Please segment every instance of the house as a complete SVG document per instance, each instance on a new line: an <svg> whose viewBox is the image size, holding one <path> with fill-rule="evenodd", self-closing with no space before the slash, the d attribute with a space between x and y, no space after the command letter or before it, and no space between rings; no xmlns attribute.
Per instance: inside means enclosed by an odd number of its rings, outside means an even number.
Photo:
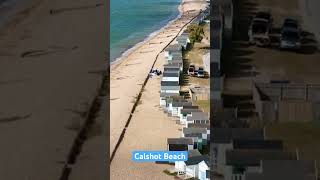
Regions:
<svg viewBox="0 0 320 180"><path fill-rule="evenodd" d="M169 109L171 109L171 115L177 117L179 117L179 113L183 107L184 106L192 106L192 102L186 101L174 101L170 104L169 105Z"/></svg>
<svg viewBox="0 0 320 180"><path fill-rule="evenodd" d="M176 61L181 61L181 63L183 59L182 56L182 52L180 51L175 51L177 52L172 52L172 57L171 61L178 60Z"/></svg>
<svg viewBox="0 0 320 180"><path fill-rule="evenodd" d="M167 102L168 98L172 97L176 97L180 96L180 93L160 93L160 106L162 107L166 107Z"/></svg>
<svg viewBox="0 0 320 180"><path fill-rule="evenodd" d="M187 177L200 179L201 180L206 180L210 179L207 176L207 171L210 170L210 166L209 157L208 155L203 155L199 156L194 156L187 159L189 160L185 161L186 168L185 169L185 174Z"/></svg>
<svg viewBox="0 0 320 180"><path fill-rule="evenodd" d="M188 124L188 127L186 128L203 128L207 129L207 133L208 137L207 138L209 142L211 137L210 136L210 124Z"/></svg>
<svg viewBox="0 0 320 180"><path fill-rule="evenodd" d="M293 180L314 180L318 178L317 175L317 168L316 161L304 160L262 160L259 167L256 171L250 172L246 172L243 180L286 180L284 179Z"/></svg>
<svg viewBox="0 0 320 180"><path fill-rule="evenodd" d="M180 123L185 124L186 120L187 120L187 116L191 116L191 112L202 112L199 108L198 110L198 106L183 106L183 108L179 111L181 112L178 112L180 117L179 120L180 118Z"/></svg>
<svg viewBox="0 0 320 180"><path fill-rule="evenodd" d="M175 103L178 102L182 102L180 103L185 102L190 102L182 96L178 96L176 97L170 97L167 99L167 103L165 107L164 107L166 112L170 114L172 114L173 106L172 106L175 101Z"/></svg>
<svg viewBox="0 0 320 180"><path fill-rule="evenodd" d="M182 135L182 137L196 137L197 143L197 147L202 147L202 145L207 145L208 139L209 134L207 134L207 129L205 128L183 128Z"/></svg>
<svg viewBox="0 0 320 180"><path fill-rule="evenodd" d="M182 46L184 48L182 49L187 49L189 42L190 44L189 34L189 32L188 34L185 30L181 35L177 37L178 44Z"/></svg>
<svg viewBox="0 0 320 180"><path fill-rule="evenodd" d="M248 172L257 172L260 166L261 161L264 160L297 160L298 156L297 152L290 152L275 150L227 150L225 154L226 158L226 161L224 169L224 173L225 180L245 179L245 173Z"/></svg>
<svg viewBox="0 0 320 180"><path fill-rule="evenodd" d="M170 67L164 67L164 72L179 72L180 74L180 67L176 66L178 67L171 66L173 67L168 66Z"/></svg>
<svg viewBox="0 0 320 180"><path fill-rule="evenodd" d="M173 93L178 94L180 91L180 87L179 82L175 81L161 81L161 85L160 90L161 93Z"/></svg>
<svg viewBox="0 0 320 180"><path fill-rule="evenodd" d="M186 166L185 161L175 161L175 170L178 174L179 175L185 174L186 170ZM195 150L188 150L188 159L195 156L201 156L201 154L198 149L193 149Z"/></svg>
<svg viewBox="0 0 320 180"><path fill-rule="evenodd" d="M181 72L182 71L179 64L169 63L167 64L165 64L164 67L164 71L168 70L169 71L174 70L172 69L177 69Z"/></svg>
<svg viewBox="0 0 320 180"><path fill-rule="evenodd" d="M233 141L236 139L242 139L251 140L249 139L264 140L265 138L265 134L264 129L246 128L212 128L211 135L210 140L211 138L210 151L213 164L213 170L214 170L218 173L223 173L223 165L224 165L226 161L225 156L225 152L230 149L233 149Z"/></svg>
<svg viewBox="0 0 320 180"><path fill-rule="evenodd" d="M170 60L172 61L168 61L168 63L163 66L165 67L172 66L176 66L180 68L180 72L184 71L183 70L183 62L174 60Z"/></svg>
<svg viewBox="0 0 320 180"><path fill-rule="evenodd" d="M210 98L210 89L211 88L207 87L193 86L195 87L190 87L189 89L189 93L191 97L192 101L203 100L209 100Z"/></svg>
<svg viewBox="0 0 320 180"><path fill-rule="evenodd" d="M180 73L178 72L164 72L163 74L162 81L171 81L178 82L179 84L180 80Z"/></svg>
<svg viewBox="0 0 320 180"><path fill-rule="evenodd" d="M188 126L188 124L208 124L210 123L208 114L203 112L191 112L191 114L189 117L188 115L185 122L184 122L186 126L187 128Z"/></svg>
<svg viewBox="0 0 320 180"><path fill-rule="evenodd" d="M173 45L169 45L164 51L165 58L168 60L172 60L172 53L175 52L179 52L180 50L180 53L182 49L181 45L177 44L171 44Z"/></svg>
<svg viewBox="0 0 320 180"><path fill-rule="evenodd" d="M167 147L168 151L185 151L194 149L194 143L192 138L168 138L167 141Z"/></svg>

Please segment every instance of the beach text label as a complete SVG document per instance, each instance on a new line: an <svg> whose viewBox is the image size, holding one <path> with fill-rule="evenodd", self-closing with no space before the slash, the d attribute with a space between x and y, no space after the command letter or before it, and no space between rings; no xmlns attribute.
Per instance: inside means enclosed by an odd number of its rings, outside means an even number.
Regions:
<svg viewBox="0 0 320 180"><path fill-rule="evenodd" d="M132 154L132 160L138 162L154 162L159 161L157 162L163 161L168 162L183 161L187 161L188 159L188 152L186 151L133 151Z"/></svg>

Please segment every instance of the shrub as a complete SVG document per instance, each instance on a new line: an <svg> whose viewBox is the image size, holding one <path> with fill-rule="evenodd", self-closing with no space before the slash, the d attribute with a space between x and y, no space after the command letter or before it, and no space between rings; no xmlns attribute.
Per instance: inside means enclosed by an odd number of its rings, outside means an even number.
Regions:
<svg viewBox="0 0 320 180"><path fill-rule="evenodd" d="M203 27L198 25L191 25L189 26L188 26L187 30L189 33L189 38L191 42L191 43L200 42L202 42L200 41L204 38L202 36L204 33Z"/></svg>

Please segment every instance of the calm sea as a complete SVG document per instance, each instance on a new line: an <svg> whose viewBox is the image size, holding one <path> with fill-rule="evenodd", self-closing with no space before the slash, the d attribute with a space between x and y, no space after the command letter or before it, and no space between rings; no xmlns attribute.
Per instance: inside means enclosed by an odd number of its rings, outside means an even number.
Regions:
<svg viewBox="0 0 320 180"><path fill-rule="evenodd" d="M111 0L110 15L110 56L111 62L120 57L122 53L131 48L137 43L141 42L149 36L154 32L160 29L170 21L176 18L179 14L178 7L181 1L182 0Z"/></svg>

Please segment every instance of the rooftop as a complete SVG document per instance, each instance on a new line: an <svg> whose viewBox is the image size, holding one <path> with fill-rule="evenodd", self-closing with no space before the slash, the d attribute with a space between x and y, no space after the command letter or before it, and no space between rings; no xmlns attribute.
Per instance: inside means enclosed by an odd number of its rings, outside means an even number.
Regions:
<svg viewBox="0 0 320 180"><path fill-rule="evenodd" d="M245 174L246 178L246 180L282 180L286 179L291 180L313 180L317 179L316 170L316 162L314 161L298 160L263 160L261 163L261 172L254 172L247 173Z"/></svg>
<svg viewBox="0 0 320 180"><path fill-rule="evenodd" d="M184 114L190 114L192 112L203 112L199 109L181 109L181 113Z"/></svg>
<svg viewBox="0 0 320 180"><path fill-rule="evenodd" d="M209 120L208 114L203 112L193 112L190 114L192 115L187 117L187 121L198 120Z"/></svg>
<svg viewBox="0 0 320 180"><path fill-rule="evenodd" d="M170 45L164 50L169 51L181 51L182 48L181 45L177 44L174 44Z"/></svg>
<svg viewBox="0 0 320 180"><path fill-rule="evenodd" d="M210 124L189 124L188 127L191 128L207 128L205 129L210 130Z"/></svg>
<svg viewBox="0 0 320 180"><path fill-rule="evenodd" d="M259 140L251 139L238 139L233 141L233 149L256 149L273 150L283 150L283 144L282 140L269 140L257 139Z"/></svg>
<svg viewBox="0 0 320 180"><path fill-rule="evenodd" d="M193 149L195 150L188 150L188 156L189 158L195 156L201 156L201 154L198 149Z"/></svg>
<svg viewBox="0 0 320 180"><path fill-rule="evenodd" d="M176 72L180 72L180 67L176 66L174 67L164 67L164 72L173 72L171 71Z"/></svg>
<svg viewBox="0 0 320 180"><path fill-rule="evenodd" d="M180 73L178 72L164 72L163 75L163 77L179 77L180 75Z"/></svg>
<svg viewBox="0 0 320 180"><path fill-rule="evenodd" d="M206 134L207 133L207 129L205 128L192 128L188 127L190 128L183 128L183 133L186 134L195 133L199 133Z"/></svg>
<svg viewBox="0 0 320 180"><path fill-rule="evenodd" d="M187 144L185 145L189 144L193 144L193 139L191 138L168 138L167 140L167 144Z"/></svg>
<svg viewBox="0 0 320 180"><path fill-rule="evenodd" d="M187 101L173 101L172 103L172 107L179 107L188 106L192 106L192 102L187 102L189 101L185 102Z"/></svg>
<svg viewBox="0 0 320 180"><path fill-rule="evenodd" d="M177 81L161 81L161 86L179 86L179 82Z"/></svg>
<svg viewBox="0 0 320 180"><path fill-rule="evenodd" d="M230 143L235 139L264 139L264 131L263 129L247 128L213 128L212 131L212 137L214 137L214 139L212 139L214 143Z"/></svg>
<svg viewBox="0 0 320 180"><path fill-rule="evenodd" d="M209 167L209 156L207 155L203 155L199 156L194 156L187 159L189 160L185 161L185 162L187 166L189 165L193 165L198 164L203 161L205 161L205 162Z"/></svg>
<svg viewBox="0 0 320 180"><path fill-rule="evenodd" d="M169 97L180 96L180 93L160 93L160 97Z"/></svg>
<svg viewBox="0 0 320 180"><path fill-rule="evenodd" d="M290 152L275 150L241 150L237 149L239 150L227 150L226 153L226 163L227 165L236 166L259 166L261 160L297 160L297 154L294 152Z"/></svg>

